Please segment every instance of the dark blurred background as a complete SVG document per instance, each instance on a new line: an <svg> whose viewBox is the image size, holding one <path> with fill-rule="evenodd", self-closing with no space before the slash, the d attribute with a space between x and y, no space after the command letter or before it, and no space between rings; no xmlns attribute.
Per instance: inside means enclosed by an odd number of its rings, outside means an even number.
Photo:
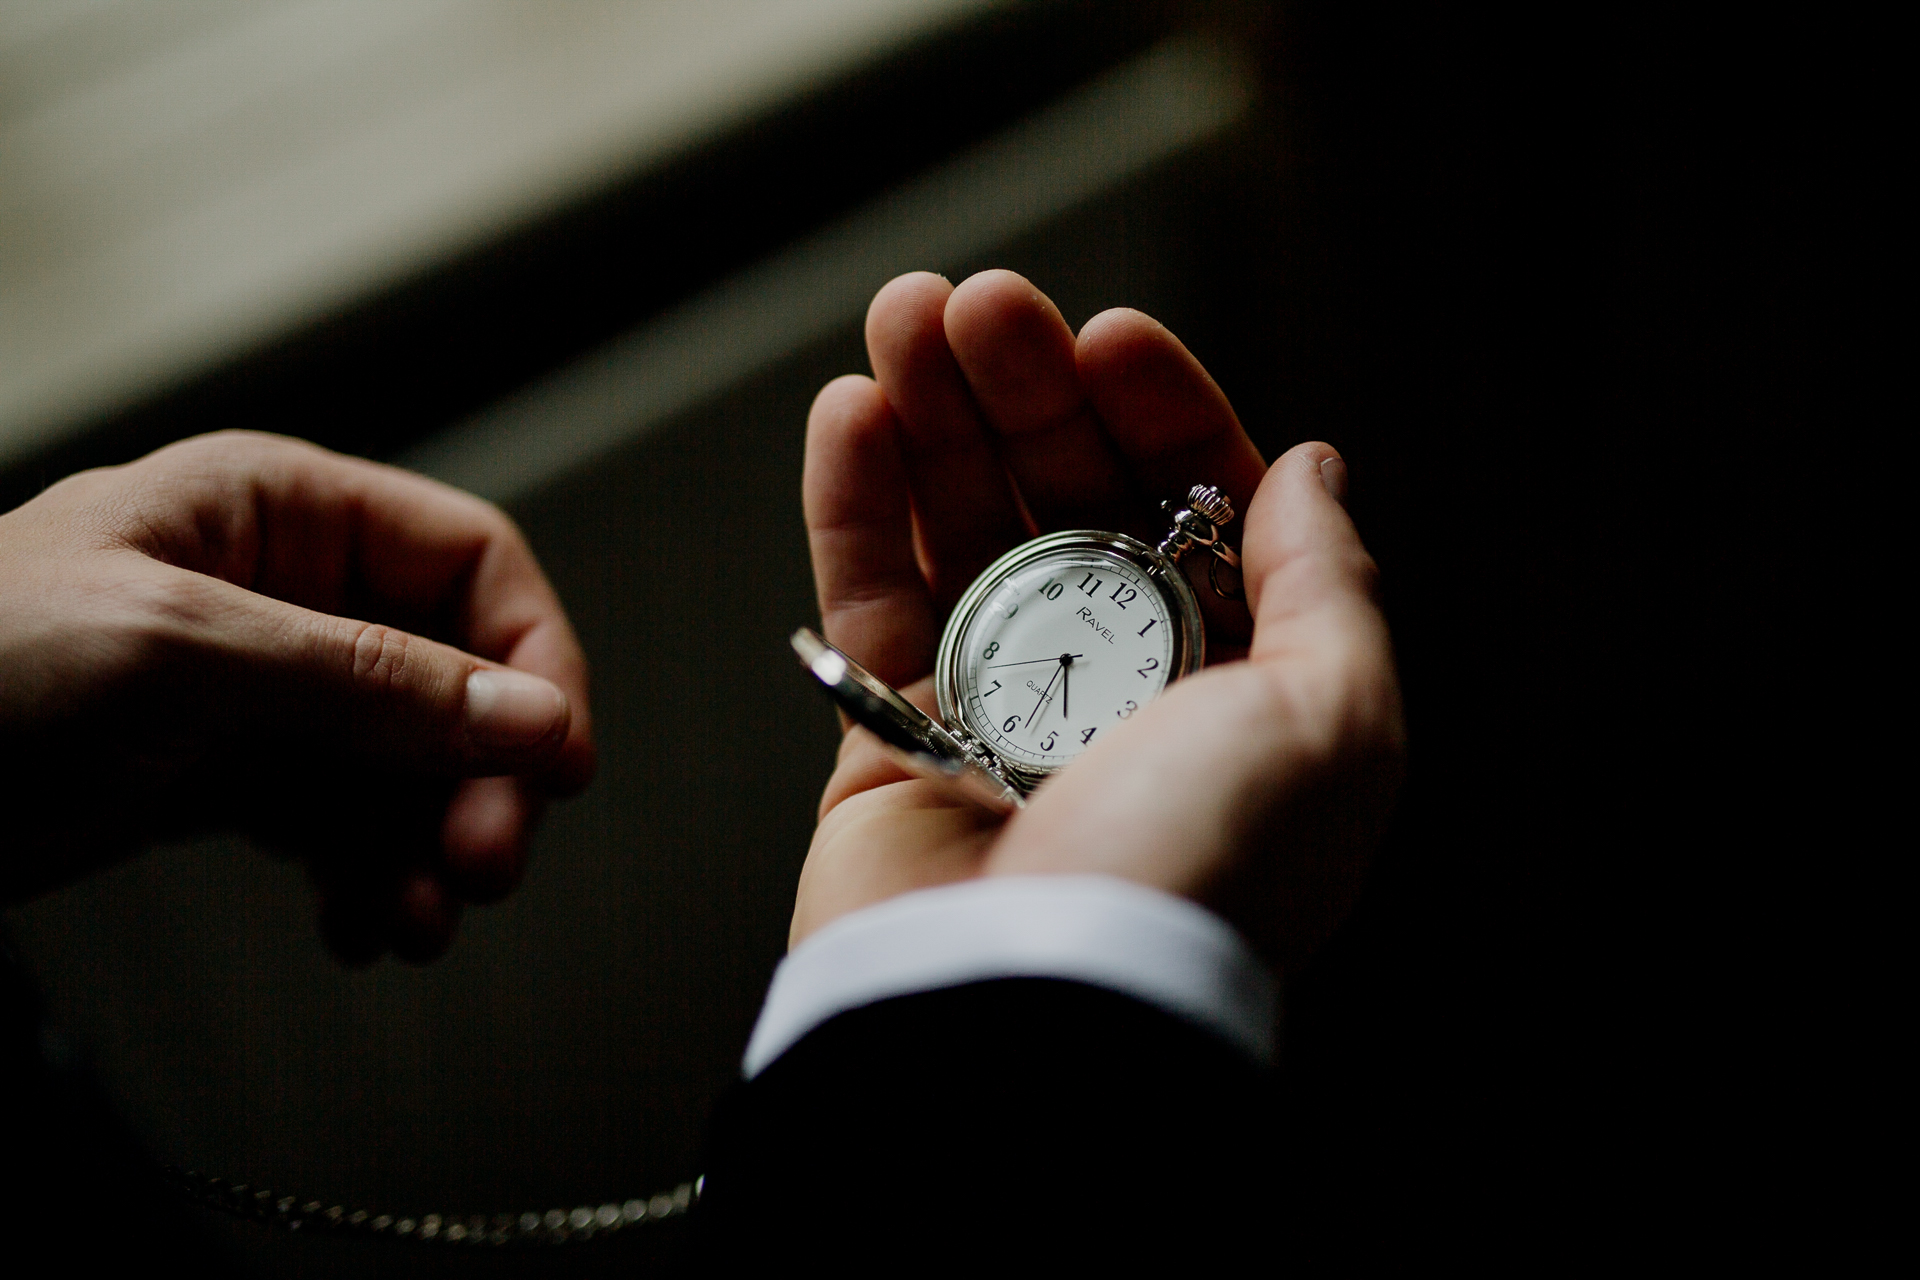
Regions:
<svg viewBox="0 0 1920 1280"><path fill-rule="evenodd" d="M1806 571L1807 548L1761 532L1796 484L1773 460L1781 442L1843 412L1817 373L1837 358L1808 192L1846 201L1850 179L1777 71L1791 31L1621 10L1579 17L1405 3L1204 4L826 0L810 4L108 3L0 11L0 506L16 505L62 475L217 427L267 428L428 471L505 504L551 573L594 662L603 769L590 793L551 815L520 893L469 918L451 956L431 968L342 972L320 950L300 870L222 838L162 850L6 915L31 991L11 997L61 1080L95 1080L137 1144L174 1163L377 1210L514 1211L645 1196L696 1174L704 1116L731 1078L784 931L835 729L786 656L784 634L814 616L797 495L805 406L825 379L865 367L858 331L866 298L900 270L1015 268L1056 298L1071 325L1123 304L1163 319L1216 375L1266 454L1325 438L1350 460L1354 514L1381 564L1409 701L1413 769L1398 821L1356 919L1286 994L1287 1205L1275 1206L1276 1261L1332 1265L1382 1249L1521 1251L1614 1193L1621 1138L1693 1074L1686 1049L1750 1007L1739 987L1681 1013L1651 993L1675 977L1670 926L1717 884L1722 909L1755 893L1756 845L1728 890L1731 827L1699 816L1752 748L1771 602ZM207 1219L194 1225L246 1273L623 1270L676 1249L671 1231L511 1262L300 1238ZM1706 1092L1682 1143L1719 1147L1732 1085ZM1643 1223L1674 1211L1658 1167L1631 1175Z"/></svg>

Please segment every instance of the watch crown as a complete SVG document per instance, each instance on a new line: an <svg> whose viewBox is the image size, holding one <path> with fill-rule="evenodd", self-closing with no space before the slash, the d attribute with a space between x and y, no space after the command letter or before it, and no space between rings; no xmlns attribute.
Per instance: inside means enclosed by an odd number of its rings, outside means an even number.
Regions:
<svg viewBox="0 0 1920 1280"><path fill-rule="evenodd" d="M1230 502L1216 487L1209 485L1194 485L1188 496L1188 507L1217 526L1232 522L1235 513Z"/></svg>

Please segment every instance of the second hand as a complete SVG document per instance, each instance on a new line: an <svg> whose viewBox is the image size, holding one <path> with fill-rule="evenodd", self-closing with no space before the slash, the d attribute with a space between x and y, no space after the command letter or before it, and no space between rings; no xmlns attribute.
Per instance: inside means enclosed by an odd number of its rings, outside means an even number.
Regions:
<svg viewBox="0 0 1920 1280"><path fill-rule="evenodd" d="M1059 669L1054 674L1045 690L1041 691L1040 696L1022 727L1030 727L1034 717L1047 701L1054 683L1066 669L1067 663L1056 658L1055 661L1060 663Z"/></svg>

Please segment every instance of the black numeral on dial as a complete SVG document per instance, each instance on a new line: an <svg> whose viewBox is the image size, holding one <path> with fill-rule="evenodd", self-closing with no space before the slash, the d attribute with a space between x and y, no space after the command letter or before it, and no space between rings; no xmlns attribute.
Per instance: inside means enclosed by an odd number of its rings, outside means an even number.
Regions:
<svg viewBox="0 0 1920 1280"><path fill-rule="evenodd" d="M1147 677L1151 671L1156 670L1159 665L1158 660L1154 658L1150 658L1146 666L1138 670L1138 674L1143 677Z"/></svg>

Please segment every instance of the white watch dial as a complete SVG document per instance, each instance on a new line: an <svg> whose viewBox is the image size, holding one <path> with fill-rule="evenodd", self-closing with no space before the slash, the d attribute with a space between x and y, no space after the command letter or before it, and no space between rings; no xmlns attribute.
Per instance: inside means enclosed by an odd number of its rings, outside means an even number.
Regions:
<svg viewBox="0 0 1920 1280"><path fill-rule="evenodd" d="M1004 757L1031 767L1057 768L1067 763L1162 692L1172 667L1178 618L1145 569L1118 556L1070 550L1023 567L998 584L974 614L960 645L962 714L970 731Z"/></svg>

